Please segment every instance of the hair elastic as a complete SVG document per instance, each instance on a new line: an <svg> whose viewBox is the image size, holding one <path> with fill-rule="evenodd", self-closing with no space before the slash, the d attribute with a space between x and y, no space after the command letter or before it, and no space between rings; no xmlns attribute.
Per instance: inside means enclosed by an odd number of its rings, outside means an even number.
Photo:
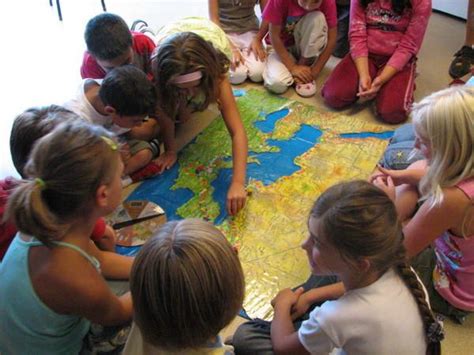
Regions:
<svg viewBox="0 0 474 355"><path fill-rule="evenodd" d="M169 83L174 84L182 84L194 81L201 79L203 75L201 71L196 71L190 73L176 76L169 80Z"/></svg>
<svg viewBox="0 0 474 355"><path fill-rule="evenodd" d="M39 178L35 178L35 184L39 186L40 190L44 190L46 188L46 184L43 179Z"/></svg>
<svg viewBox="0 0 474 355"><path fill-rule="evenodd" d="M107 143L113 151L116 151L118 148L118 146L116 142L110 138L105 136L101 136L101 137L105 143Z"/></svg>

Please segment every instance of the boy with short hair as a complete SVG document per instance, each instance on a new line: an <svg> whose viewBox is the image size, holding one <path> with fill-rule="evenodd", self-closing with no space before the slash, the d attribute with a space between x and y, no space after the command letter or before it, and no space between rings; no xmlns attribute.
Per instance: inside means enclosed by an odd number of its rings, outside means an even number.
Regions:
<svg viewBox="0 0 474 355"><path fill-rule="evenodd" d="M155 138L158 133L158 125L154 119L146 120L148 115L154 113L156 104L156 93L153 85L142 71L131 65L116 67L107 74L104 80L96 79L86 79L81 83L77 96L73 99L65 103L65 107L76 113L82 118L94 124L102 126L119 136L126 142L125 154L122 155L125 165L124 174L128 175L144 167L155 157L159 155L159 143Z"/></svg>
<svg viewBox="0 0 474 355"><path fill-rule="evenodd" d="M105 77L107 72L119 66L128 64L132 64L146 73L149 79L152 80L152 72L151 68L150 57L155 47L154 42L147 35L136 32L130 32L126 23L120 16L109 13L104 13L94 17L87 23L84 37L87 46L87 50L84 54L83 61L81 68L81 77L84 79L89 78L100 79Z"/></svg>
<svg viewBox="0 0 474 355"><path fill-rule="evenodd" d="M28 109L16 117L13 124L10 137L10 148L13 164L22 178L28 177L25 168L30 153L36 141L52 131L55 127L61 123L80 119L77 115L70 111L60 106L54 105L43 107L35 107ZM19 182L11 177L0 180L0 261L2 260L10 244L17 232L16 226L9 221L3 221L3 217L8 198ZM97 245L102 250L114 251L115 245L115 233L111 227L105 224L105 220L102 218L97 221L93 232L91 238Z"/></svg>

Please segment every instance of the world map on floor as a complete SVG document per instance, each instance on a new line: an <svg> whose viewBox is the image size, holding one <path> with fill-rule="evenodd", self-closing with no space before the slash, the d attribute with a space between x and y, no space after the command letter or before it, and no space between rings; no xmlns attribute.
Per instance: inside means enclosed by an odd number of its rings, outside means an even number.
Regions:
<svg viewBox="0 0 474 355"><path fill-rule="evenodd" d="M150 200L163 208L168 220L172 220L192 217L203 218L213 222L224 232L230 242L238 246L246 279L247 291L244 307L252 317L268 318L272 312L270 301L280 288L295 286L305 281L309 275L306 256L300 245L307 234L307 217L313 202L325 189L340 181L354 179L366 179L374 168L393 133L392 129L379 123L337 113L324 111L320 108L270 94L263 90L252 89L247 91L239 90L235 92L240 113L247 133L249 150L247 171L249 196L245 208L235 217L228 216L225 209L225 198L232 174L231 141L223 120L220 116L180 152L176 165L162 175L143 182L128 196L127 200Z"/></svg>

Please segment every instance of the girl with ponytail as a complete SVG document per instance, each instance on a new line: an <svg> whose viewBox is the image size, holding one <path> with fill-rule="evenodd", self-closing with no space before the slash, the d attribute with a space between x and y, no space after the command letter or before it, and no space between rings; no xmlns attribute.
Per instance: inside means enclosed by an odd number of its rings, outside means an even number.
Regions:
<svg viewBox="0 0 474 355"><path fill-rule="evenodd" d="M403 244L402 228L398 220L395 206L385 193L368 182L354 181L335 185L323 193L314 204L308 220L309 235L302 246L306 252L313 275L324 276L336 275L341 282L305 291L301 287L295 290L285 289L279 292L272 302L274 309L274 319L264 345L260 324L246 323L237 330L233 343L237 353L253 353L300 353L327 354L338 348L341 353L354 354L435 354L440 352L439 342L443 337L442 328L431 311L424 288L414 272L408 265ZM318 304L296 332L292 321L307 312L308 308L316 303ZM261 339L257 345L255 339Z"/></svg>
<svg viewBox="0 0 474 355"><path fill-rule="evenodd" d="M25 169L26 180L21 181L9 199L6 217L14 222L19 231L0 266L0 354L76 354L81 351L83 339L89 330L91 322L107 325L120 325L132 319L132 304L130 294L118 297L111 292L104 278L125 279L129 277L132 259L109 252L99 251L90 239L96 220L112 212L121 201L121 176L123 169L116 141L104 129L81 122L68 122L59 126L36 143Z"/></svg>

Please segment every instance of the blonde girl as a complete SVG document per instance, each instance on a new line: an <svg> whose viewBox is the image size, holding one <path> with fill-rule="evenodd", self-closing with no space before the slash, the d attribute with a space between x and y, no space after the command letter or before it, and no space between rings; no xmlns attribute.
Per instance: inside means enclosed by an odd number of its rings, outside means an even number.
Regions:
<svg viewBox="0 0 474 355"><path fill-rule="evenodd" d="M234 215L244 206L247 194L245 189L246 167L248 150L246 133L237 107L227 75L229 67L229 60L223 52L215 48L213 44L194 32L178 32L167 36L159 45L153 61L153 67L157 92L161 126L165 128L164 142L167 152L158 159L163 166L171 166L176 160L176 153L174 131L174 123L178 121L186 121L192 111L205 109L212 103L217 102L223 118L232 140L233 173L231 183L228 190L226 206L229 214ZM173 26L169 27L167 32L172 32ZM209 21L212 26L218 26Z"/></svg>
<svg viewBox="0 0 474 355"><path fill-rule="evenodd" d="M302 247L306 252L313 275L323 276L336 275L341 282L303 292L303 288L282 290L272 302L275 317L271 323L271 336L268 329L266 339L259 328L251 323L242 325L234 337L234 343L237 353L297 353L328 354L337 349L337 353L358 354L386 354L395 352L399 354L424 354L439 349L439 341L442 337L442 328L435 320L426 299L426 294L414 271L408 266L403 243L402 229L393 202L379 189L366 181L353 181L335 185L323 193L315 203L310 213L308 224L309 235ZM300 317L313 303L320 303L296 331L291 319Z"/></svg>
<svg viewBox="0 0 474 355"><path fill-rule="evenodd" d="M474 88L466 86L455 86L430 95L414 106L412 114L416 138L415 146L427 159L414 163L405 170L396 171L381 169L381 174L373 178L375 184L386 192L395 203L401 219L406 223L404 229L405 239L404 243L409 256L414 258L414 265L425 283L430 294L433 310L455 318L461 323L467 313L474 311L474 215L473 201L474 191ZM414 213L419 198L424 204Z"/></svg>
<svg viewBox="0 0 474 355"><path fill-rule="evenodd" d="M188 219L179 221L167 222L142 248L138 254L133 265L131 279L131 290L134 302L135 322L125 349L124 354L165 354L169 353L192 354L230 354L231 348L223 345L218 334L237 314L242 305L244 294L244 279L240 263L235 251L223 235L211 223L196 219Z"/></svg>
<svg viewBox="0 0 474 355"><path fill-rule="evenodd" d="M120 325L131 320L132 306L130 294L118 297L111 292L103 278L124 279L129 277L132 259L109 252L99 251L90 239L91 232L97 219L110 213L117 207L121 198L121 176L123 168L115 140L104 129L81 122L69 122L59 126L36 143L25 169L28 179L21 181L9 200L6 216L14 222L19 231L0 266L0 352L4 354L77 354L81 349L84 336L88 333L91 322L107 325Z"/></svg>

